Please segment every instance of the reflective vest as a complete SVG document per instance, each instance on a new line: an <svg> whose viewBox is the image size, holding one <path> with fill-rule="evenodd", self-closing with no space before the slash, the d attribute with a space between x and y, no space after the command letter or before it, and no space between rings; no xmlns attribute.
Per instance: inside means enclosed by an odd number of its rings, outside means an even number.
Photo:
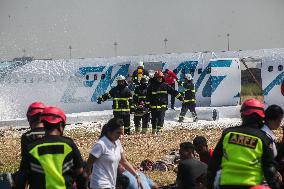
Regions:
<svg viewBox="0 0 284 189"><path fill-rule="evenodd" d="M63 176L63 174L72 169L73 165L73 159L68 162L64 162L65 158L72 152L72 148L67 144L63 142L56 142L52 143L46 143L37 145L30 150L28 153L40 163L38 164L30 162L30 167L32 172L40 173L45 175L45 185L46 189L66 189L65 180Z"/></svg>
<svg viewBox="0 0 284 189"><path fill-rule="evenodd" d="M234 132L229 132L224 136L223 143L223 154L221 166L221 178L220 185L230 185L251 186L261 184L263 180L264 174L263 176L262 164L263 144L261 139L255 136L250 135L242 133Z"/></svg>

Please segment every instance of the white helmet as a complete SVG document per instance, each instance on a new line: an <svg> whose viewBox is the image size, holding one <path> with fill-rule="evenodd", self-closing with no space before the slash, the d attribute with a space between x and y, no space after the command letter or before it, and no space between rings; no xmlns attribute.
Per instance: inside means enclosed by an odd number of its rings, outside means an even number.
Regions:
<svg viewBox="0 0 284 189"><path fill-rule="evenodd" d="M156 71L150 70L149 71L149 78L154 78L155 72Z"/></svg>
<svg viewBox="0 0 284 189"><path fill-rule="evenodd" d="M116 79L116 81L119 81L126 80L125 76L122 75L118 75Z"/></svg>
<svg viewBox="0 0 284 189"><path fill-rule="evenodd" d="M149 79L150 78L146 75L143 75L140 80L141 83L148 83Z"/></svg>
<svg viewBox="0 0 284 189"><path fill-rule="evenodd" d="M185 78L188 80L193 80L193 78L191 74L185 74Z"/></svg>
<svg viewBox="0 0 284 189"><path fill-rule="evenodd" d="M138 64L137 68L138 67L143 67L144 69L144 62L143 61L139 61Z"/></svg>

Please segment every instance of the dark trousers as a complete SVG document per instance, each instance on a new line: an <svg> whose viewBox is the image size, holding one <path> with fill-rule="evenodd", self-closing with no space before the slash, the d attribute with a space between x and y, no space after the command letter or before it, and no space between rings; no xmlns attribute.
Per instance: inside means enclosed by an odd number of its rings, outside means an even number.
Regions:
<svg viewBox="0 0 284 189"><path fill-rule="evenodd" d="M151 110L151 116L152 132L157 132L155 131L160 132L162 130L164 123L165 114L166 110L158 110L155 109Z"/></svg>
<svg viewBox="0 0 284 189"><path fill-rule="evenodd" d="M171 109L174 109L175 101L175 96L173 95L171 95ZM170 85L174 90L175 88L175 84L176 83Z"/></svg>
<svg viewBox="0 0 284 189"><path fill-rule="evenodd" d="M195 110L196 104L184 103L183 102L181 111L180 113L180 117L179 115L180 119L184 120L183 119L185 116L188 110L190 110L191 113L193 118L195 118L193 119L197 118L197 115Z"/></svg>
<svg viewBox="0 0 284 189"><path fill-rule="evenodd" d="M122 119L124 123L124 133L129 135L130 133L130 115L129 113L121 112L113 112L114 117Z"/></svg>
<svg viewBox="0 0 284 189"><path fill-rule="evenodd" d="M151 114L147 113L142 116L134 116L134 120L135 128L140 128L141 124L141 119L142 121L142 127L143 129L147 129L149 124L150 116L150 115Z"/></svg>

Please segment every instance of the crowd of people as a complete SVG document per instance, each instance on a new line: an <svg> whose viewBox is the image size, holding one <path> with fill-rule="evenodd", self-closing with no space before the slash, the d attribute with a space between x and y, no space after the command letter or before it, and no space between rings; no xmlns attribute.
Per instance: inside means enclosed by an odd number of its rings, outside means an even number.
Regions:
<svg viewBox="0 0 284 189"><path fill-rule="evenodd" d="M142 132L146 134L151 116L152 130L155 134L163 129L163 121L167 107L168 93L183 101L180 118L181 122L188 108L196 120L196 111L191 106L195 106L195 102L191 100L195 91L190 75L185 75L185 81L179 83L185 87L185 92L184 96L173 88L164 82L164 74L158 70L148 85L148 79L141 70L137 72L141 77L132 97L131 91L127 87L127 83L122 76L118 76L118 85L98 99L98 103L113 98L113 117L102 128L100 137L90 150L88 160L84 162L80 152L73 140L63 135L66 122L66 114L58 107L48 106L41 102L35 102L30 105L26 115L31 129L21 136L21 161L19 169L14 178L16 189L45 189L112 189L116 188L121 189L155 189L160 188L156 183L128 161L120 140L121 135L130 133L130 113L135 109L142 114L134 116L135 131L140 132L140 123L142 119ZM215 148L209 148L206 137L197 136L191 141L183 141L179 147L179 160L177 161L176 182L166 188L187 189L277 189L284 188L282 178L284 174L284 138L278 143L272 131L280 128L283 117L283 111L280 106L272 105L265 109L263 103L256 99L250 99L243 102L240 112L242 122L240 126L224 129Z"/></svg>
<svg viewBox="0 0 284 189"><path fill-rule="evenodd" d="M117 86L97 99L98 105L109 99L113 100L112 108L114 117L123 119L125 127L124 128L124 133L131 134L130 123L130 114L133 113L134 115L135 132L138 133L142 132L144 134L148 132L149 124L151 119L152 130L152 134L160 133L163 129L165 114L168 107L168 96L171 95L171 109L175 109L175 98L179 99L182 103L182 109L179 118L179 122L183 122L185 115L189 109L195 123L197 120L197 115L195 109L196 106L195 91L192 74L184 74L183 81L179 80L176 74L171 70L167 69L163 72L159 70L152 76L144 67L143 62L139 62L137 69L133 72L132 79L132 83L135 87L133 95L124 76L120 75L117 78ZM183 92L178 92L175 88L175 84L176 82L184 88ZM141 127L141 119L142 121L142 130Z"/></svg>

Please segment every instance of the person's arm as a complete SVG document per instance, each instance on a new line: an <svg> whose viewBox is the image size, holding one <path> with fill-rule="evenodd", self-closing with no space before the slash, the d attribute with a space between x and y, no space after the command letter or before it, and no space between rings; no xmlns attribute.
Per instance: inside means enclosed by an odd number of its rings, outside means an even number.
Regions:
<svg viewBox="0 0 284 189"><path fill-rule="evenodd" d="M182 93L180 93L171 87L172 86L167 85L167 90L168 94L175 96L176 98L182 101L183 100L183 96L180 94Z"/></svg>
<svg viewBox="0 0 284 189"><path fill-rule="evenodd" d="M274 155L271 142L268 140L266 140L270 142L265 142L264 140L262 162L263 171L265 179L270 187L273 189L277 189L280 188L277 178L277 175L278 173L276 169L276 163L274 160Z"/></svg>
<svg viewBox="0 0 284 189"><path fill-rule="evenodd" d="M86 172L84 172L83 165L83 160L81 154L79 150L75 144L74 142L73 147L73 153L74 171L76 178L76 184L78 189L86 189L88 186L88 176Z"/></svg>
<svg viewBox="0 0 284 189"><path fill-rule="evenodd" d="M138 171L135 170L131 164L126 158L125 154L122 151L121 155L121 159L120 162L125 169L131 173L137 180L138 187L142 189L143 189L142 183L139 173L138 175Z"/></svg>
<svg viewBox="0 0 284 189"><path fill-rule="evenodd" d="M20 163L20 167L16 178L15 181L15 189L26 189L28 180L28 174L30 169L29 165L30 165L28 158L28 153L26 149L22 155L22 158Z"/></svg>
<svg viewBox="0 0 284 189"><path fill-rule="evenodd" d="M93 146L93 148L90 153L87 161L86 172L88 176L88 178L89 178L92 172L92 168L94 163L103 153L103 149L101 144L97 143Z"/></svg>

